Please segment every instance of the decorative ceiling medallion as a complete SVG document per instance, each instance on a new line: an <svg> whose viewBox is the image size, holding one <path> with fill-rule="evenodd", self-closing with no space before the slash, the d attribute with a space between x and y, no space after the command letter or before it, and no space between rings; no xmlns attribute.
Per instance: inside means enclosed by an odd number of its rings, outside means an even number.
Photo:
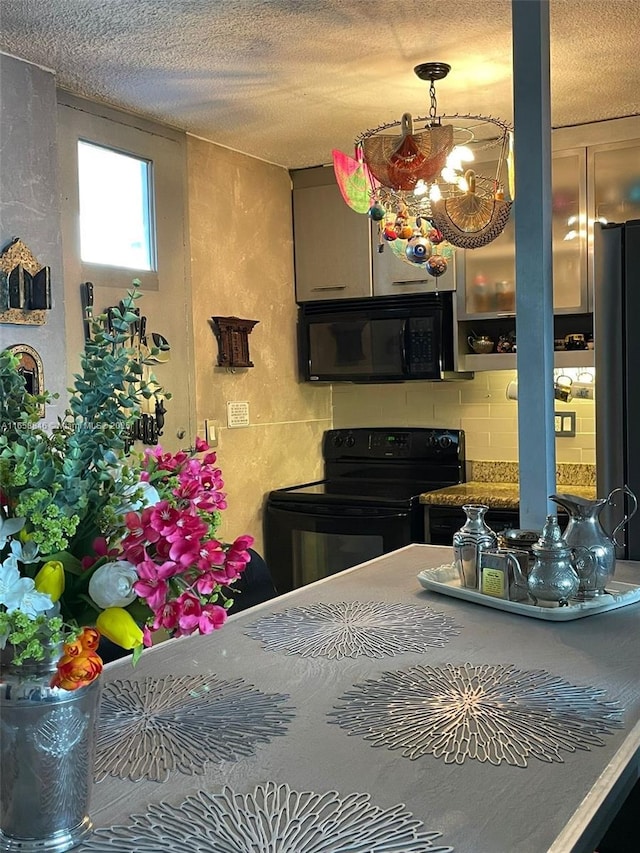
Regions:
<svg viewBox="0 0 640 853"><path fill-rule="evenodd" d="M165 780L173 770L189 775L204 774L207 761L221 759L232 761L254 753L258 743L267 743L274 737L286 734L288 723L294 716L291 708L283 705L288 695L263 693L240 679L225 683L214 676L167 676L159 679L147 678L141 682L126 680L109 682L103 689L97 739L95 775L98 782L110 775L135 781L143 779L160 782Z"/></svg>
<svg viewBox="0 0 640 853"><path fill-rule="evenodd" d="M264 617L245 631L248 636L261 640L266 649L306 657L325 657L333 659L366 657L379 658L410 652L423 652L430 647L442 647L459 632L450 618L426 608L403 604L391 604L384 602L356 602L318 603L304 607L296 607Z"/></svg>
<svg viewBox="0 0 640 853"><path fill-rule="evenodd" d="M544 671L523 671L509 665L473 665L468 663L460 666L448 664L441 667L417 666L404 671L385 673L381 678L357 685L340 699L346 704L330 713L331 720L352 734L362 735L374 745L401 750L403 756L414 760L428 753L449 763L461 764L468 759L525 767L530 756L546 762L564 762L563 753L603 746L602 736L621 726L622 709L615 703L598 701L605 691L592 688L574 686Z"/></svg>
<svg viewBox="0 0 640 853"><path fill-rule="evenodd" d="M424 831L422 824L401 804L385 810L371 804L369 794L353 793L343 797L333 790L323 794L293 791L288 785L270 781L245 795L225 787L220 795L199 791L176 806L164 802L149 805L145 814L133 815L128 825L97 829L81 847L87 853L154 853L169 849L222 853L248 853L252 851L272 851L278 853L387 853L453 853L454 848L432 843L442 835L433 831Z"/></svg>

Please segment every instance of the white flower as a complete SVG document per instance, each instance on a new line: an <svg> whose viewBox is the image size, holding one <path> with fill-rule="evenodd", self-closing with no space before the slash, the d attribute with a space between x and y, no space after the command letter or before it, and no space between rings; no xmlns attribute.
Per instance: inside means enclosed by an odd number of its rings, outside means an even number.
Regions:
<svg viewBox="0 0 640 853"><path fill-rule="evenodd" d="M11 543L11 552L17 559L24 563L33 563L39 561L39 545L32 540L27 540L24 544L15 539Z"/></svg>
<svg viewBox="0 0 640 853"><path fill-rule="evenodd" d="M8 613L19 611L24 613L31 618L35 618L40 613L48 610L52 607L53 603L49 595L36 591L33 579L21 576L17 566L17 561L14 556L10 556L0 566L0 604L4 605Z"/></svg>
<svg viewBox="0 0 640 853"><path fill-rule="evenodd" d="M126 561L115 561L105 564L97 569L90 579L88 590L90 596L99 608L104 609L112 607L125 607L137 597L132 585L139 579L134 565Z"/></svg>

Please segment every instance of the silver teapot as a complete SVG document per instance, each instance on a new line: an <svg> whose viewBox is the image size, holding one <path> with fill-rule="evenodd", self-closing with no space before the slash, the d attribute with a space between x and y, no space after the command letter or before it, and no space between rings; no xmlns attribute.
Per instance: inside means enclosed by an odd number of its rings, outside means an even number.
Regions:
<svg viewBox="0 0 640 853"><path fill-rule="evenodd" d="M587 548L596 561L596 573L592 580L581 584L580 597L586 599L595 597L606 593L606 586L614 576L616 556L615 549L623 544L615 538L637 510L637 499L627 485L611 490L609 496L594 501L569 494L554 494L548 498L565 509L569 515L569 521L563 536L568 546ZM610 536L606 534L598 518L601 511L605 506L615 506L614 496L618 493L628 496L631 505L629 512L624 514L622 521L617 525Z"/></svg>
<svg viewBox="0 0 640 853"><path fill-rule="evenodd" d="M535 604L567 606L569 599L576 598L581 585L591 586L596 573L596 561L588 549L579 546L571 547L563 537L556 516L548 515L541 535L536 544L532 545L535 561L529 573L527 584L528 593Z"/></svg>

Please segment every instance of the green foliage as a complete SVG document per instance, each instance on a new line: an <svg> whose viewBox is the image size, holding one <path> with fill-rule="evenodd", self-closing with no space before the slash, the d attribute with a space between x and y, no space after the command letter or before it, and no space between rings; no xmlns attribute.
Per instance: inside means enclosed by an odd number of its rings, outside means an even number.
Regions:
<svg viewBox="0 0 640 853"><path fill-rule="evenodd" d="M51 400L50 394L32 395L27 392L24 380L18 370L18 359L8 350L0 351L0 513L26 517L26 523L21 535L39 546L39 557L43 559L57 552L71 552L76 559L91 553L91 545L98 534L108 536L119 522L119 510L131 501L126 492L138 480L127 459L131 429L142 410L142 403L156 392L168 397L152 374L146 379L139 351L132 346L133 326L138 320L134 305L140 297L138 280L134 280L132 288L117 308L111 308L108 325L104 314L92 320L91 336L81 356L80 371L75 375L64 416L49 433L37 424L41 405ZM80 589L68 597L78 605ZM79 615L66 612L63 600L63 618Z"/></svg>
<svg viewBox="0 0 640 853"><path fill-rule="evenodd" d="M63 632L63 620L59 617L53 617L41 615L34 619L19 611L9 613L0 611L0 636L7 637L7 642L15 647L15 653L11 663L18 665L31 660L40 661L45 657L45 647L59 645L64 639L68 639L68 635Z"/></svg>

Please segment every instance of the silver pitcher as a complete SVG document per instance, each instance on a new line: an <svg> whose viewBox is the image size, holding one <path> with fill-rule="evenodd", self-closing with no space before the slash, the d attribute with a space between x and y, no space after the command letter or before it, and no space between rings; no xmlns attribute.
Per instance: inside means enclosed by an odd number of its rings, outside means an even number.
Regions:
<svg viewBox="0 0 640 853"><path fill-rule="evenodd" d="M566 510L569 515L569 520L564 536L566 543L573 547L578 546L589 549L596 562L596 572L593 583L581 585L580 598L592 598L606 593L606 586L614 576L616 556L615 549L623 544L615 538L637 510L637 498L626 485L611 491L607 497L595 500L590 500L569 494L556 494L548 497ZM599 515L604 506L615 506L614 496L618 493L629 497L630 509L608 537L599 520Z"/></svg>
<svg viewBox="0 0 640 853"><path fill-rule="evenodd" d="M536 559L529 573L527 584L528 592L534 603L546 606L553 605L568 605L569 600L578 597L580 585L592 585L596 570L596 562L589 550L580 546L569 546L563 537L556 516L548 515L541 536L536 543L531 546Z"/></svg>

